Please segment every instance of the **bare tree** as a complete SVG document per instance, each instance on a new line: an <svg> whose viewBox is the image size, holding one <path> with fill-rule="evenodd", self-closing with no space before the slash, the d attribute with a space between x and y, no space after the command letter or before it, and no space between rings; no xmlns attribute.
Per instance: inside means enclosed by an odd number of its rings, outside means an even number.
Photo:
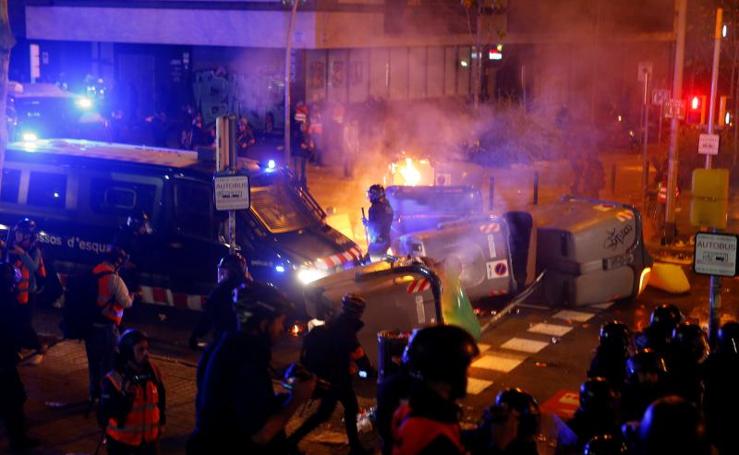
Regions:
<svg viewBox="0 0 739 455"><path fill-rule="evenodd" d="M9 63L11 49L14 45L15 41L10 27L8 11L8 0L0 0L0 50L1 54L0 69L0 112L2 120L0 123L0 186L2 181L6 147L8 140L8 135L6 115Z"/></svg>

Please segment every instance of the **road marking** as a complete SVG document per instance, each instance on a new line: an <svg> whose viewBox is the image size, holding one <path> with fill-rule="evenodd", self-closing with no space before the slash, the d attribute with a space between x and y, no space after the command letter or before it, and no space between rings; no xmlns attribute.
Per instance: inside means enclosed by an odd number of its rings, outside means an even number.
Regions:
<svg viewBox="0 0 739 455"><path fill-rule="evenodd" d="M599 304L590 305L589 307L591 308L595 308L600 310L604 310L609 308L616 302L610 301L612 302L608 302Z"/></svg>
<svg viewBox="0 0 739 455"><path fill-rule="evenodd" d="M505 357L493 354L487 354L474 361L471 365L471 367L503 372L508 373L522 363L526 359L522 358Z"/></svg>
<svg viewBox="0 0 739 455"><path fill-rule="evenodd" d="M501 346L502 348L530 353L536 353L540 351L546 347L550 343L546 342L538 341L527 339L514 337L509 340Z"/></svg>
<svg viewBox="0 0 739 455"><path fill-rule="evenodd" d="M477 345L481 353L490 349L491 345L483 343L477 343Z"/></svg>
<svg viewBox="0 0 739 455"><path fill-rule="evenodd" d="M478 379L469 377L467 385L467 393L471 395L475 395L480 393L492 385L493 385L493 381Z"/></svg>
<svg viewBox="0 0 739 455"><path fill-rule="evenodd" d="M568 310L563 310L552 316L555 318L567 320L571 320L581 322L585 322L592 318L595 315L592 313L588 313L576 311Z"/></svg>
<svg viewBox="0 0 739 455"><path fill-rule="evenodd" d="M560 337L563 336L573 329L571 328L573 327L552 324L542 323L538 323L529 328L528 332L544 334L547 335Z"/></svg>
<svg viewBox="0 0 739 455"><path fill-rule="evenodd" d="M575 390L560 390L551 397L542 403L540 407L541 411L546 411L550 413L556 414L564 418L571 418L579 406L579 393Z"/></svg>

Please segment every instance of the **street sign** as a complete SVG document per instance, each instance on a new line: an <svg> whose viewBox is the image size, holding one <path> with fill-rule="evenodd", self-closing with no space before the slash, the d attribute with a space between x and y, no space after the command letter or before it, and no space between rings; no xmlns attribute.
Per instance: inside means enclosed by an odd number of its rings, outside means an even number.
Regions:
<svg viewBox="0 0 739 455"><path fill-rule="evenodd" d="M710 155L718 155L719 147L719 136L716 134L700 134L699 140L698 151L699 154Z"/></svg>
<svg viewBox="0 0 739 455"><path fill-rule="evenodd" d="M665 118L673 118L675 117L681 120L685 119L685 114L686 110L685 101L680 99L670 99L665 102L664 109L664 114Z"/></svg>
<svg viewBox="0 0 739 455"><path fill-rule="evenodd" d="M214 179L215 192L214 190L216 209L220 211L237 210L244 210L249 209L250 204L249 189L249 181L248 176L242 175L237 175L233 176L215 176Z"/></svg>
<svg viewBox="0 0 739 455"><path fill-rule="evenodd" d="M653 63L650 61L638 62L638 82L645 82L646 77L652 78L651 77L653 70Z"/></svg>
<svg viewBox="0 0 739 455"><path fill-rule="evenodd" d="M652 93L652 104L659 106L664 105L670 98L671 92L667 89L654 89Z"/></svg>
<svg viewBox="0 0 739 455"><path fill-rule="evenodd" d="M720 233L697 233L696 236L693 266L695 273L704 275L727 276L731 277L736 276L737 272L736 258L739 239L736 235Z"/></svg>

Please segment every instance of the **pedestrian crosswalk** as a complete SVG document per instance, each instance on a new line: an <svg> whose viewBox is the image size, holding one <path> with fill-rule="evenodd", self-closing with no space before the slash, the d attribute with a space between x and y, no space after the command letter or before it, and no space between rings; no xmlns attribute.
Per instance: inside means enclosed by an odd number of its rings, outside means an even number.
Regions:
<svg viewBox="0 0 739 455"><path fill-rule="evenodd" d="M605 304L594 305L578 310L555 310L540 308L530 308L530 310L540 310L535 318L541 320L530 323L525 331L517 332L515 336L498 343L478 343L481 354L472 364L468 381L468 394L475 395L481 393L526 361L532 355L538 354L560 338L570 333L576 328L593 318L597 313L610 307L614 302L609 302Z"/></svg>

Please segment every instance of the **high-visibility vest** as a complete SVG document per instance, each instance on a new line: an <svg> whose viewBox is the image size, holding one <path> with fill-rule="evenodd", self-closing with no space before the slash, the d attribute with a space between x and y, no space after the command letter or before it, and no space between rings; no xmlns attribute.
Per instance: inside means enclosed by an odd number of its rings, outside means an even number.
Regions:
<svg viewBox="0 0 739 455"><path fill-rule="evenodd" d="M429 418L411 415L412 410L407 403L400 406L395 412L392 425L394 442L393 455L415 455L421 452L439 436L444 436L458 448L460 454L465 454L466 450L461 441L461 428L457 422L441 422Z"/></svg>
<svg viewBox="0 0 739 455"><path fill-rule="evenodd" d="M157 385L161 382L159 370L155 365L151 364L154 377L141 384L134 384L135 393L132 407L130 411L120 423L116 417L109 417L105 435L120 443L132 446L139 446L144 443L149 443L157 441L160 435L160 426L159 393ZM119 392L123 393L123 379L120 373L116 371L111 371L105 376Z"/></svg>
<svg viewBox="0 0 739 455"><path fill-rule="evenodd" d="M101 313L104 319L112 321L117 327L121 323L124 311L124 307L116 301L111 290L111 280L118 276L114 268L110 265L106 263L101 263L93 268L93 275L102 274L98 280L98 295L97 304L101 309Z"/></svg>
<svg viewBox="0 0 739 455"><path fill-rule="evenodd" d="M19 304L24 305L29 303L30 291L30 284L31 272L20 259L17 259L14 265L21 273L21 280L18 284L16 297ZM39 266L36 275L41 278L46 278L46 271L42 256L38 252Z"/></svg>

